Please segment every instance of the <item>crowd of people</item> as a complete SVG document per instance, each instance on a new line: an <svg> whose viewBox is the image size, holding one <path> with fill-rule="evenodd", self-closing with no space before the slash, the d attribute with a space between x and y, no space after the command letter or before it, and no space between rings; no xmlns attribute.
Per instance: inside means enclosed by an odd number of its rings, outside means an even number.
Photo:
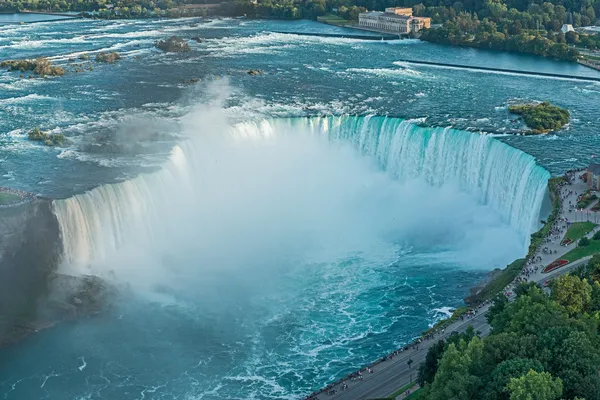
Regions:
<svg viewBox="0 0 600 400"><path fill-rule="evenodd" d="M429 341L446 337L445 328L441 328L423 335L422 337L367 366L331 384L324 388L305 397L304 400L318 400L318 396L322 394L332 395L337 393L339 390L343 391L348 389L350 383L363 381L363 375L367 373L375 373L374 367L380 363L389 360L402 353L410 350L415 351L419 351L419 345L425 341ZM543 247L535 254L528 259L525 266L518 277L504 289L504 295L509 298L514 291L514 288L521 283L527 282L531 276L539 271L543 257L539 254L556 254L557 251L550 248L555 242L561 240L569 225L569 219L562 217L557 219L551 227L548 235L543 242L549 245ZM560 191L561 207L561 214L565 212L565 201L575 193L572 189L563 190L562 186L572 184L578 176L581 170L571 170L564 174L565 181L561 185ZM469 320L477 316L481 309L491 304L492 300L487 300L470 309L460 316L461 321ZM571 208L571 200L567 205ZM455 334L457 331L453 331L449 334ZM569 207L568 212L573 211ZM413 362L410 358L408 362Z"/></svg>
<svg viewBox="0 0 600 400"><path fill-rule="evenodd" d="M349 387L349 383L355 384L363 381L365 374L371 374L375 373L375 367L379 364L386 361L391 360L395 357L409 351L419 351L419 347L422 343L436 339L443 339L446 335L446 328L440 327L423 335L409 344L394 351L371 364L358 370L318 391L312 393L304 398L304 400L318 400L321 394L332 396L340 391L346 391ZM460 317L461 321L472 319L479 313L481 309L492 303L488 300L483 302L477 306L469 309ZM406 361L412 364L412 359L410 358ZM457 333L453 330L450 335Z"/></svg>
<svg viewBox="0 0 600 400"><path fill-rule="evenodd" d="M528 282L531 276L539 271L539 267L544 267L542 255L552 255L558 253L557 249L552 249L554 244L558 243L562 246L567 246L572 243L569 241L563 241L563 237L568 229L571 222L567 217L558 217L550 228L549 233L542 243L547 244L540 249L528 259L525 266L518 277L503 290L506 297L510 297L513 293L516 286L522 283ZM579 194L570 187L578 178L583 180L582 169L568 170L563 176L564 181L560 183L558 190L561 205L560 211L560 215L574 211L575 206L569 198L574 195L578 195L578 201L582 194Z"/></svg>

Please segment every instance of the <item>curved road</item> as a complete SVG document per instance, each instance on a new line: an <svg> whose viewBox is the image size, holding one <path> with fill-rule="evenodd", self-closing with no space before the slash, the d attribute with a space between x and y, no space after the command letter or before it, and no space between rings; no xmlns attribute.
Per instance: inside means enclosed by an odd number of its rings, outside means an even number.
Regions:
<svg viewBox="0 0 600 400"><path fill-rule="evenodd" d="M321 400L327 399L336 400L361 400L386 398L401 388L416 380L419 366L425 359L429 347L440 340L448 337L452 331L464 332L469 325L482 336L488 335L491 329L485 317L489 304L478 308L474 317L459 321L447 327L444 334L435 334L433 339L423 340L419 345L418 350L412 348L402 352L390 359L380 362L373 366L374 373L363 372L362 381L346 379L333 386L331 394L322 392L315 398ZM560 246L560 237L557 241L552 241L542 246L558 252L554 254L539 254L542 258L537 272L530 275L528 280L543 284L546 280L567 272L587 262L591 257L587 257L549 273L542 273L543 267L571 250L576 244L568 246ZM564 206L570 203L575 204L577 195L587 189L584 184L575 177L575 182L560 189L563 200L560 217L567 218L571 221L583 220L585 218L578 218L577 213ZM575 192L568 196L569 189ZM586 236L591 237L596 229ZM407 363L412 358L411 368ZM343 389L344 384L349 387ZM508 300L513 300L514 296Z"/></svg>

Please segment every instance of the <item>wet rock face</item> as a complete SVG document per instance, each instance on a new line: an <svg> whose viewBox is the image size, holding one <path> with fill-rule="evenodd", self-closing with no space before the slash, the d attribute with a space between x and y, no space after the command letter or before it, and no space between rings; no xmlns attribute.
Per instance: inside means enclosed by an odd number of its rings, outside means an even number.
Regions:
<svg viewBox="0 0 600 400"><path fill-rule="evenodd" d="M58 223L52 211L50 201L42 200L35 200L31 202L14 207L0 208L0 345L19 333L21 327L31 324L37 318L39 301L47 295L49 286L49 277L57 268L62 250L60 239Z"/></svg>

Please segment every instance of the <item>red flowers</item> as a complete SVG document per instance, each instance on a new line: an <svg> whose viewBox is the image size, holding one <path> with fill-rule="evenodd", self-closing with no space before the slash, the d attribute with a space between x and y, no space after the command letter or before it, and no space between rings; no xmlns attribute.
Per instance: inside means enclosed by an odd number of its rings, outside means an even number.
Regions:
<svg viewBox="0 0 600 400"><path fill-rule="evenodd" d="M569 263L569 261L563 259L559 259L549 264L543 271L543 272L547 273L553 270L563 266Z"/></svg>

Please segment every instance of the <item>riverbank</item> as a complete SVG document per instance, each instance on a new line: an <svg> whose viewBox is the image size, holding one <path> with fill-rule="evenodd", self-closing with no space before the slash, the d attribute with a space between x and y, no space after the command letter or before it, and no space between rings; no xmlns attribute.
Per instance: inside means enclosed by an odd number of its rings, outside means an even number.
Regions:
<svg viewBox="0 0 600 400"><path fill-rule="evenodd" d="M424 362L428 347L457 332L463 332L471 325L479 335L486 336L490 329L485 318L485 314L492 303L492 299L502 293L510 298L514 298L514 289L520 282L535 282L539 284L547 284L548 279L564 273L585 263L589 256L548 273L543 273L543 266L570 250L566 246L558 249L547 244L554 244L566 231L565 221L575 219L577 211L570 207L565 207L565 203L569 204L586 188L580 181L577 171L569 171L563 176L549 179L549 189L554 209L540 230L532 234L532 244L526 258L515 261L493 279L466 300L470 307L458 308L450 318L441 321L413 342L348 376L341 379L310 395L305 399L318 400L320 394L326 394L328 398L350 400L373 398L386 398L401 388L414 382L420 362ZM586 236L591 237L593 231Z"/></svg>

